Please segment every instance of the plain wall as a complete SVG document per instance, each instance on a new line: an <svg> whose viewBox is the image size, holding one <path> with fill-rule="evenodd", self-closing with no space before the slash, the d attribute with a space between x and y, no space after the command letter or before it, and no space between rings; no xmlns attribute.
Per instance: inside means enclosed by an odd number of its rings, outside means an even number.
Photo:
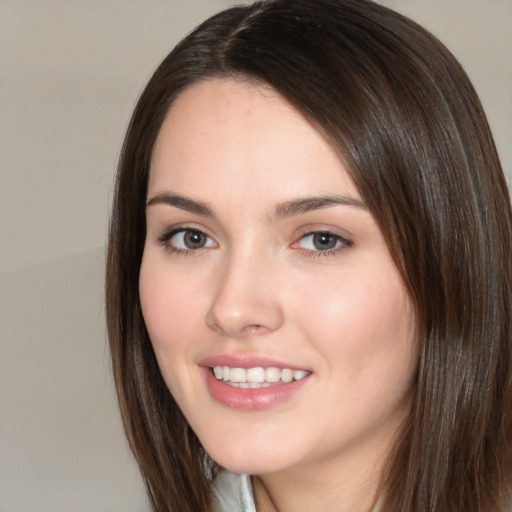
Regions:
<svg viewBox="0 0 512 512"><path fill-rule="evenodd" d="M112 386L105 340L103 293L103 270L108 208L119 149L133 105L150 73L182 35L208 15L234 2L223 0L0 1L0 491L0 512L131 512L147 510L142 484L123 436ZM390 0L383 2L421 22L448 45L465 66L485 105L510 183L512 176L512 0Z"/></svg>

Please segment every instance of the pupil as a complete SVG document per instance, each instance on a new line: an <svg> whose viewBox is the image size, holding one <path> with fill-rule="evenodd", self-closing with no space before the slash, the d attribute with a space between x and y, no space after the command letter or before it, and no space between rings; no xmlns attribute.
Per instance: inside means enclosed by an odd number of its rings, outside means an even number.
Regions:
<svg viewBox="0 0 512 512"><path fill-rule="evenodd" d="M327 233L316 233L313 238L313 242L316 249L323 250L327 250L335 248L336 244L336 238L331 235Z"/></svg>
<svg viewBox="0 0 512 512"><path fill-rule="evenodd" d="M202 233L195 231L188 231L185 235L184 240L187 247L191 249L202 248L205 242L204 236Z"/></svg>

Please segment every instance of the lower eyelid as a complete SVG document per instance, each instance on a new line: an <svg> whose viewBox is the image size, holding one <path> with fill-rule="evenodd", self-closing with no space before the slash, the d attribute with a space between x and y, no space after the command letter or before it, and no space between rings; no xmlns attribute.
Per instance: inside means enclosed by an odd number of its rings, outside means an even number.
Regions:
<svg viewBox="0 0 512 512"><path fill-rule="evenodd" d="M322 251L307 250L303 250L303 255L311 259L318 259L338 256L338 253L344 248L338 248L338 249Z"/></svg>

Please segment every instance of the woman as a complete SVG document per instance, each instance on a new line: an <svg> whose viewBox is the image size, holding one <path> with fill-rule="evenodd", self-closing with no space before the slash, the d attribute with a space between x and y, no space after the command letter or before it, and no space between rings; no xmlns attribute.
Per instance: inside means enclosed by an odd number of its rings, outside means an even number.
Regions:
<svg viewBox="0 0 512 512"><path fill-rule="evenodd" d="M142 472L154 511L258 510L265 511L316 510L402 512L505 511L511 475L511 389L512 217L507 188L485 116L469 80L452 55L437 40L410 20L367 0L273 0L230 9L207 20L180 43L155 72L136 106L121 155L111 225L107 269L107 305L109 336L117 390L126 433Z"/></svg>

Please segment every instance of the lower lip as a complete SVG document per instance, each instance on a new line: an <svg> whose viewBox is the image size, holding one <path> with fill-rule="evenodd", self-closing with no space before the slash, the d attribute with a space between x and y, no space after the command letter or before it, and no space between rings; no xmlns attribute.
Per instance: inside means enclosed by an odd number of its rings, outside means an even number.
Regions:
<svg viewBox="0 0 512 512"><path fill-rule="evenodd" d="M285 402L291 399L308 381L310 376L305 377L300 380L287 383L277 384L262 388L239 388L231 386L222 381L217 379L213 374L210 368L204 368L207 387L212 397L221 404L236 409L251 411L262 410Z"/></svg>

